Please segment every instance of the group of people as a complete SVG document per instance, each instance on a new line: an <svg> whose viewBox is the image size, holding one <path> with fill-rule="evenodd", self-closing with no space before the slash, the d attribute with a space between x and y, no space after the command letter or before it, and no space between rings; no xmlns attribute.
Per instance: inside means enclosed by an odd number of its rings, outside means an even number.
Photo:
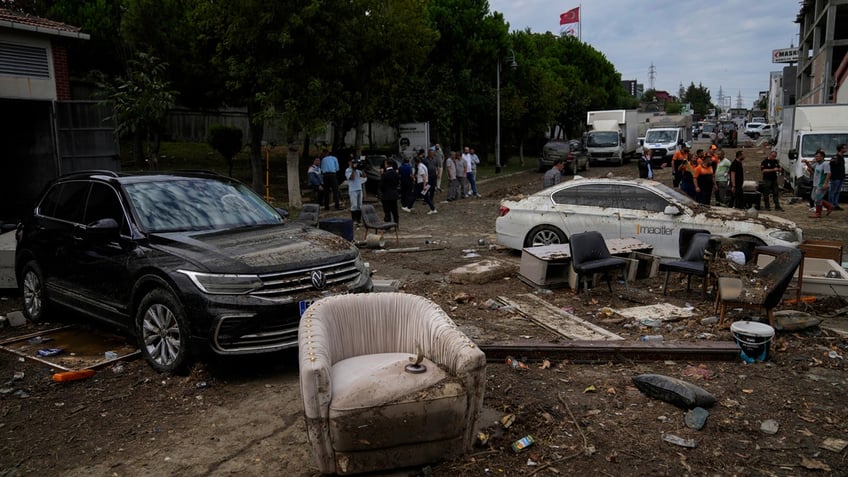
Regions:
<svg viewBox="0 0 848 477"><path fill-rule="evenodd" d="M710 205L713 195L716 204L741 209L747 208L747 202L744 195L744 172L743 163L745 156L744 150L737 150L734 160L730 160L722 149L713 144L709 150L698 149L693 155L688 146L684 146L674 154L671 164L673 177L673 185L701 204ZM839 197L845 176L845 160L846 144L840 144L837 148L837 153L828 161L824 161L826 154L824 150L817 151L814 160L806 160L805 164L814 180L810 200L811 210L810 217L817 218L828 215L834 210L843 210L839 205ZM757 189L762 197L764 210L770 211L772 202L776 211L781 211L779 176L781 168L777 159L777 152L772 149L760 163L762 178ZM653 178L650 149L646 148L639 162L639 178Z"/></svg>
<svg viewBox="0 0 848 477"><path fill-rule="evenodd" d="M462 153L451 151L447 160L440 145L436 144L426 151L420 150L412 159L404 158L401 164L390 158L385 160L380 169L379 193L384 212L384 220L399 223L398 200L402 211L411 213L416 202L421 199L428 208L428 215L436 214L435 195L440 188L443 169L448 182L447 202L472 196L481 197L477 189L476 178L477 166L481 163L473 148L466 146ZM314 201L329 211L330 199L334 201L336 210L341 210L338 176L339 166L338 159L325 149L314 160L307 172L307 186L312 189ZM344 177L347 182L350 201L351 218L358 225L361 221L361 209L364 197L364 187L367 177L359 162L351 155Z"/></svg>

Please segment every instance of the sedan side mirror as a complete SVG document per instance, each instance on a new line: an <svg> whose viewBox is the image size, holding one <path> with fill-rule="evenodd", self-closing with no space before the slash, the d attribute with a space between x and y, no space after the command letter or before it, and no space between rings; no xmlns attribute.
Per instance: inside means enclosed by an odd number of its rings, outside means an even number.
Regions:
<svg viewBox="0 0 848 477"><path fill-rule="evenodd" d="M671 205L665 207L664 212L665 215L678 215L681 213L679 209L675 206Z"/></svg>

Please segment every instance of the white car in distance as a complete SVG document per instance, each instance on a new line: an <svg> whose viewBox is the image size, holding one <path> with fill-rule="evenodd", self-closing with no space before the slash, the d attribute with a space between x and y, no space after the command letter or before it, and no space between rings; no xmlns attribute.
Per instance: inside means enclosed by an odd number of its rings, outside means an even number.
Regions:
<svg viewBox="0 0 848 477"><path fill-rule="evenodd" d="M517 201L505 200L501 202L499 214L495 225L498 244L518 251L526 247L567 243L572 234L587 231L598 231L607 239L632 237L653 246L653 254L663 257L679 257L679 235L682 228L702 229L719 236L746 239L760 245L797 246L803 239L802 232L795 223L780 217L762 214L755 218L749 217L746 211L699 204L687 196L663 184L651 180L622 178L585 178L579 177L543 190Z"/></svg>

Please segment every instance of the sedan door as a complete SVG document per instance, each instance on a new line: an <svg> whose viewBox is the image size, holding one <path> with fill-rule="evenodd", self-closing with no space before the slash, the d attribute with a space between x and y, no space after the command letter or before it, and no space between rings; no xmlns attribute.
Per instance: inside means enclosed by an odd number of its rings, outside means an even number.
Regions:
<svg viewBox="0 0 848 477"><path fill-rule="evenodd" d="M678 246L679 228L684 227L692 227L691 221L686 221L686 212L681 210L679 215L668 215L664 212L669 205L678 206L666 198L648 188L633 184L617 184L619 196L625 198L620 212L621 220L621 237L633 237L654 246L654 254L666 257L679 257Z"/></svg>
<svg viewBox="0 0 848 477"><path fill-rule="evenodd" d="M561 222L561 227L568 236L587 231L598 231L607 239L621 237L620 207L621 203L616 185L603 182L588 182L583 183L578 182L553 193L552 198L555 209Z"/></svg>

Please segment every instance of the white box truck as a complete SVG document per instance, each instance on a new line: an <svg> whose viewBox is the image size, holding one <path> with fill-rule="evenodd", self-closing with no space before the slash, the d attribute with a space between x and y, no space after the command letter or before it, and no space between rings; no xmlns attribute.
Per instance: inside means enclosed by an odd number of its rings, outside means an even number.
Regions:
<svg viewBox="0 0 848 477"><path fill-rule="evenodd" d="M662 116L651 122L651 127L646 131L643 146L652 150L652 165L656 166L665 163L670 163L675 152L681 149L684 144L692 141L692 118L688 115L683 116Z"/></svg>
<svg viewBox="0 0 848 477"><path fill-rule="evenodd" d="M814 159L815 152L819 149L824 149L826 161L830 159L836 152L838 144L848 143L848 105L840 104L823 104L821 105L804 105L786 106L783 110L783 121L779 127L776 149L786 185L792 188L797 196L806 197L811 193L812 179L803 161ZM848 192L848 186L844 182L842 192Z"/></svg>
<svg viewBox="0 0 848 477"><path fill-rule="evenodd" d="M587 111L587 125L588 131L585 137L585 144L590 163L603 162L611 162L622 165L635 155L639 145L638 138L638 110L606 110L604 111Z"/></svg>

